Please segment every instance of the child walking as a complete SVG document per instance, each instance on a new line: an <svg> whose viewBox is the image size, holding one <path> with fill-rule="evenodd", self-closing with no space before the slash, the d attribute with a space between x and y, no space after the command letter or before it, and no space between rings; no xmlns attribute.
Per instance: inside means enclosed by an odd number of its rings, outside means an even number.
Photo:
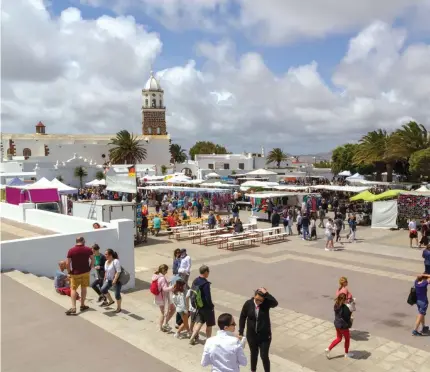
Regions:
<svg viewBox="0 0 430 372"><path fill-rule="evenodd" d="M175 338L180 338L180 334L184 329L187 333L188 338L191 336L188 321L188 308L186 298L185 283L182 279L176 280L173 290L172 301L175 306L177 312L180 316L182 320L182 324L179 327L174 335Z"/></svg>

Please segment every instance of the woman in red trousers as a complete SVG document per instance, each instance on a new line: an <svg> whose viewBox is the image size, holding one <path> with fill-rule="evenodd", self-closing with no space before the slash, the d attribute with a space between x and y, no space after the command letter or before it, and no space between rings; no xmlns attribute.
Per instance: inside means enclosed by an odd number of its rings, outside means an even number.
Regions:
<svg viewBox="0 0 430 372"><path fill-rule="evenodd" d="M335 318L334 323L336 330L337 337L336 338L325 351L327 358L330 359L330 352L335 346L341 342L343 337L345 340L345 358L349 358L353 357L353 354L349 352L350 338L350 332L349 330L352 326L352 314L347 305L346 306L347 297L344 293L340 293L336 299L334 307Z"/></svg>

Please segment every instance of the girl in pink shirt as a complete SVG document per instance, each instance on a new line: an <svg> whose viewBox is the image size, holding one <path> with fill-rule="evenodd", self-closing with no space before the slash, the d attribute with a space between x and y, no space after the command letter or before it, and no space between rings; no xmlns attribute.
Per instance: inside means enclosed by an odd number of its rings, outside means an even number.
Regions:
<svg viewBox="0 0 430 372"><path fill-rule="evenodd" d="M159 330L165 332L170 330L170 326L167 324L175 312L175 308L171 300L171 296L170 295L173 289L173 286L169 286L167 280L166 275L168 271L168 266L164 264L159 266L158 270L154 273L152 277L152 281L157 281L158 287L158 295L154 295L154 300L155 304L159 307L161 314L159 324Z"/></svg>
<svg viewBox="0 0 430 372"><path fill-rule="evenodd" d="M339 294L343 293L345 294L347 298L345 303L349 303L353 302L353 297L348 288L348 281L346 277L341 277L339 280L339 288L336 292L336 299L339 295Z"/></svg>

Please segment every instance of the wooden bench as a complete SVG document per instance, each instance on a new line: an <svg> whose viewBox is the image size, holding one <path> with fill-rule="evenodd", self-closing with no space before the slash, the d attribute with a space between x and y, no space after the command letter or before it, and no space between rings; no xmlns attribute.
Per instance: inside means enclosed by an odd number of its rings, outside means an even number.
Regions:
<svg viewBox="0 0 430 372"><path fill-rule="evenodd" d="M201 236L201 243L203 242L204 245L208 245L209 242L216 243L218 243L219 237L218 233L213 235L205 236Z"/></svg>
<svg viewBox="0 0 430 372"><path fill-rule="evenodd" d="M284 241L289 234L287 233L277 233L279 234L266 235L262 237L262 242L264 242L267 244L268 244L279 241Z"/></svg>
<svg viewBox="0 0 430 372"><path fill-rule="evenodd" d="M229 239L226 244L227 246L227 251L231 246L233 251L235 247L236 246L241 246L245 247L247 246L251 247L255 244L256 240L256 238L250 238L246 239Z"/></svg>

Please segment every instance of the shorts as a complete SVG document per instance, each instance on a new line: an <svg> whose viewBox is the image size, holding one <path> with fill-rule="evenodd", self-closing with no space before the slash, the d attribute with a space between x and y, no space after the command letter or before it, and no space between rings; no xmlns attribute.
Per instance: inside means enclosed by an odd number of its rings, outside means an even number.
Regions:
<svg viewBox="0 0 430 372"><path fill-rule="evenodd" d="M195 323L199 323L206 324L207 327L210 327L215 326L216 322L215 321L215 316L214 309L209 309L201 308L196 311L196 313L194 321Z"/></svg>
<svg viewBox="0 0 430 372"><path fill-rule="evenodd" d="M410 231L409 236L410 239L414 239L418 237L418 233L415 231Z"/></svg>
<svg viewBox="0 0 430 372"><path fill-rule="evenodd" d="M417 305L418 313L421 315L426 315L426 314L428 307L428 302L421 301L417 301Z"/></svg>
<svg viewBox="0 0 430 372"><path fill-rule="evenodd" d="M430 265L425 265L425 274L429 274L430 276Z"/></svg>
<svg viewBox="0 0 430 372"><path fill-rule="evenodd" d="M76 275L71 275L70 286L72 290L76 290L80 287L84 288L85 287L89 287L90 285L90 274L89 272L87 273Z"/></svg>
<svg viewBox="0 0 430 372"><path fill-rule="evenodd" d="M334 237L331 233L330 234L326 234L327 241L332 241Z"/></svg>
<svg viewBox="0 0 430 372"><path fill-rule="evenodd" d="M239 213L235 212L232 213L232 214L234 218L235 218L239 217Z"/></svg>

